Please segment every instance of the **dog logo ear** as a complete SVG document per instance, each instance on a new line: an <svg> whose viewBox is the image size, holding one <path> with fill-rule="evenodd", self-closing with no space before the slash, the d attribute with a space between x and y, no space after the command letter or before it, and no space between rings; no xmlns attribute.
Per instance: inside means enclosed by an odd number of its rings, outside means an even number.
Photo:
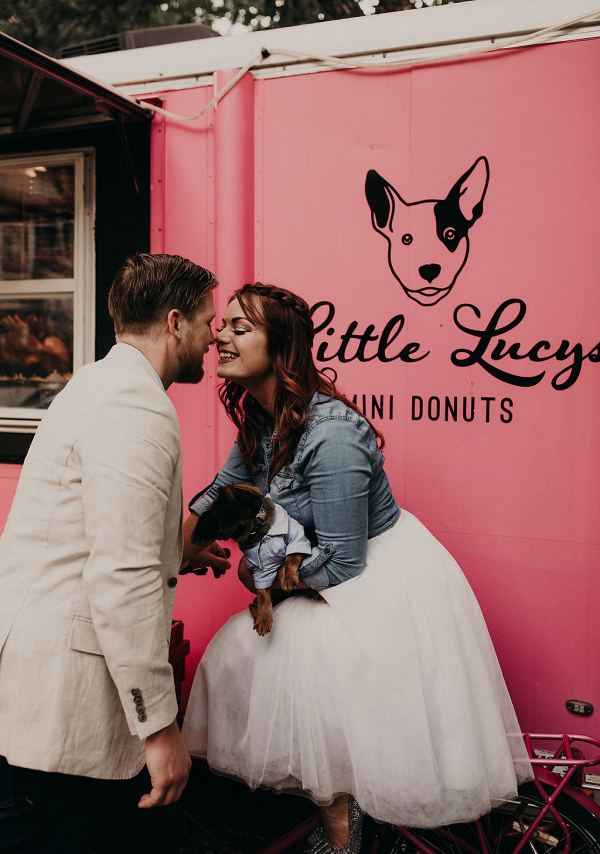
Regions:
<svg viewBox="0 0 600 854"><path fill-rule="evenodd" d="M384 233L384 231L392 231L392 225L395 208L395 195L402 201L394 189L390 184L386 181L374 170L369 170L366 177L365 186L365 193L372 215L372 223L375 230Z"/></svg>
<svg viewBox="0 0 600 854"><path fill-rule="evenodd" d="M477 159L473 165L457 182L453 187L447 197L447 201L457 200L460 211L469 227L483 214L483 202L488 186L490 173L487 159L483 156Z"/></svg>

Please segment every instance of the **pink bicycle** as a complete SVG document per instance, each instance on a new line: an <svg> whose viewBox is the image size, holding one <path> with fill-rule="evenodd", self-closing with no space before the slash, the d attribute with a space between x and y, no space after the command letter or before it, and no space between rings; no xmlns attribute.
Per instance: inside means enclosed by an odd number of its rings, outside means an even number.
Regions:
<svg viewBox="0 0 600 854"><path fill-rule="evenodd" d="M531 854L598 854L600 850L600 808L589 794L583 791L583 768L600 764L600 754L597 749L594 756L585 757L582 748L584 744L600 750L600 741L583 736L536 734L523 734L535 773L535 780L520 787L518 796L474 822L426 830L398 827L387 829L377 848L377 854L498 854L519 854L527 848ZM548 745L558 744L557 750L547 750ZM538 745L543 745L546 750L540 751Z"/></svg>
<svg viewBox="0 0 600 854"><path fill-rule="evenodd" d="M534 781L521 786L516 797L476 821L431 829L419 829L388 825L379 830L362 849L370 854L520 854L526 849L529 854L600 854L600 808L584 788L584 768L600 765L600 741L586 736L539 734L526 734L524 738L535 773ZM283 854L316 826L319 817L313 816L263 850L260 854ZM583 750L593 750L595 755L586 757Z"/></svg>

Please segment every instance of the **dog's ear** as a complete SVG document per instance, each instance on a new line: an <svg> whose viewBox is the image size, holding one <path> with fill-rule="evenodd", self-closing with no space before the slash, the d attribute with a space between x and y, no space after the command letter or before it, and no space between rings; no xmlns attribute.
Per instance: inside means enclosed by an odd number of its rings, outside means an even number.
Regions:
<svg viewBox="0 0 600 854"><path fill-rule="evenodd" d="M255 514L260 510L262 499L259 489L251 484L243 483L235 483L221 487L220 494L220 512L232 517L236 515L243 509Z"/></svg>
<svg viewBox="0 0 600 854"><path fill-rule="evenodd" d="M391 233L395 207L395 196L402 202L403 201L395 189L374 170L369 170L366 177L365 186L365 193L372 215L372 223L375 230L385 235L387 231Z"/></svg>
<svg viewBox="0 0 600 854"><path fill-rule="evenodd" d="M211 542L215 539L216 526L214 516L211 511L212 505L211 507L200 516L197 521L191 536L191 540L193 544L199 546Z"/></svg>
<svg viewBox="0 0 600 854"><path fill-rule="evenodd" d="M473 165L455 184L448 195L447 200L457 202L461 213L469 228L483 213L483 202L489 182L489 165L487 159L482 156L477 159Z"/></svg>

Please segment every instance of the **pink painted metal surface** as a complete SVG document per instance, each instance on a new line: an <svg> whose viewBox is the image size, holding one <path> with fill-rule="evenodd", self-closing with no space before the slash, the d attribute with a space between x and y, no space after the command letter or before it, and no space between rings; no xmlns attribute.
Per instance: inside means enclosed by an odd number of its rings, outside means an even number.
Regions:
<svg viewBox="0 0 600 854"><path fill-rule="evenodd" d="M166 119L154 128L152 171L153 193L158 193L159 214L152 210L152 251L180 254L216 272L223 283L214 291L218 314L222 317L231 280L242 280L251 275L253 262L252 220L253 154L251 145L253 125L252 92L247 90L249 78L214 110L194 122L184 124ZM223 420L217 396L218 383L213 353L205 361L205 379L198 387L174 385L168 392L178 411L181 427L184 470L184 503L214 477L218 460L223 458L235 434ZM248 605L249 596L233 571L216 581L210 572L206 577L182 576L179 582L175 613L184 623L186 635L191 641L191 650L186 662L187 676L181 695L185 704L195 668L208 641L231 614ZM213 86L194 90L160 93L164 108L179 115L196 115L214 95ZM229 77L219 74L215 85L224 86ZM216 192L217 175L223 190ZM239 126L245 123L250 127L245 131ZM240 191L240 185L245 183L247 189Z"/></svg>
<svg viewBox="0 0 600 854"><path fill-rule="evenodd" d="M153 145L153 250L182 254L215 270L221 282L215 298L220 316L229 293L249 278L280 284L300 292L316 308L316 355L321 367L335 370L340 385L385 433L387 468L399 504L417 515L455 556L471 582L488 623L523 728L598 734L598 713L577 719L564 708L567 698L595 702L600 658L597 606L600 580L600 445L596 434L600 408L599 288L600 172L599 39L502 51L475 59L376 73L345 71L245 81L204 118L188 124L157 120ZM217 402L214 358L211 354L201 387L175 387L170 393L181 417L186 501L213 478L234 436ZM177 590L176 613L192 642L188 676L216 629L249 599L232 571L223 579L184 577ZM158 94L167 109L180 114L195 114L213 97L213 86Z"/></svg>
<svg viewBox="0 0 600 854"><path fill-rule="evenodd" d="M257 277L289 286L321 306L314 316L322 327L314 347L322 366L336 369L339 383L385 431L388 473L399 502L423 521L456 557L473 585L490 628L523 727L564 730L575 725L564 704L571 696L592 701L596 694L600 645L596 615L600 560L600 527L596 497L600 490L600 450L595 425L600 407L599 292L595 284L600 248L594 235L600 219L597 203L600 112L592 94L600 69L600 43L595 40L509 51L484 58L379 75L349 72L260 81L256 95L261 176L257 184ZM407 291L451 282L455 284L435 302L429 293L410 296ZM575 719L581 732L598 732L597 715ZM371 193L371 208L364 190L371 169L382 179ZM472 168L487 161L489 184Z"/></svg>
<svg viewBox="0 0 600 854"><path fill-rule="evenodd" d="M590 40L510 51L477 59L376 74L344 71L255 81L247 99L254 101L254 220L245 235L254 232L255 278L296 289L314 306L319 331L314 349L321 366L335 370L340 385L386 433L387 470L400 504L421 518L459 561L479 598L523 726L536 730L574 728L564 704L570 698L595 701L600 645L595 608L599 586L600 534L596 497L600 489L600 451L595 428L600 407L597 269L600 261L597 160L600 155L600 111L594 93L600 69L600 41ZM186 608L186 626L197 655L220 618L238 608L243 597L227 586L195 579L182 585L176 606ZM210 409L218 437L196 474L186 469L187 484L205 485L224 458L232 433L219 409ZM248 276L224 274L217 268L221 282L219 302ZM182 229L204 231L205 220L194 221L181 203L177 213ZM182 413L183 446L190 446L199 428ZM228 244L241 270L248 249L245 240ZM596 714L575 721L581 732L597 733ZM167 159L189 159L184 147L167 147ZM214 117L216 129L227 104L226 97ZM239 234L239 221L218 226ZM167 211L175 204L167 184ZM369 199L364 185L371 171ZM386 198L395 218L386 216ZM197 394L209 396L209 383Z"/></svg>

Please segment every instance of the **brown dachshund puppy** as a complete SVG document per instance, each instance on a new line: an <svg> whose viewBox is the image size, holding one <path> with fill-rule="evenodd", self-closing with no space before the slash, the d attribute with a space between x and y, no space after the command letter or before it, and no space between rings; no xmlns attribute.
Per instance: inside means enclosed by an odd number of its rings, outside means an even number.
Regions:
<svg viewBox="0 0 600 854"><path fill-rule="evenodd" d="M275 578L279 579L281 590L287 592L295 590L299 582L299 567L303 557L311 552L311 546L298 522L290 517L282 507L274 503L269 496L263 497L257 487L247 483L237 483L221 487L212 504L199 518L192 535L192 543L204 547L215 539L234 539L244 554L243 560L252 572L258 597L250 607L254 620L254 629L262 636L271 631L273 620L273 605L270 588Z"/></svg>

